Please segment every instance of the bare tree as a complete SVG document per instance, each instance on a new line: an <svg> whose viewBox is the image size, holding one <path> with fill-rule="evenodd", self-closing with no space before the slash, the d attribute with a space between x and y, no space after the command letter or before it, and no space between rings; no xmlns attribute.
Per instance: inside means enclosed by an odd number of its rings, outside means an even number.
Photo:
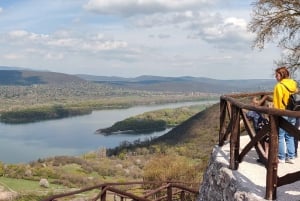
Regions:
<svg viewBox="0 0 300 201"><path fill-rule="evenodd" d="M281 59L277 61L277 64L285 65L291 69L293 74L297 69L300 69L300 0L258 0L253 3L253 15L248 27L251 32L256 33L256 37L254 41L254 47L258 48L263 49L266 42L273 42L277 43L279 47L283 48L283 54Z"/></svg>

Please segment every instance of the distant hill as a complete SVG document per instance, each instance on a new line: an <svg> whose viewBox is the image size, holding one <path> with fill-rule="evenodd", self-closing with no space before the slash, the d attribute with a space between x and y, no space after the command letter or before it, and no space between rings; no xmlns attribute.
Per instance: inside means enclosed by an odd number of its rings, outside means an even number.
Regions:
<svg viewBox="0 0 300 201"><path fill-rule="evenodd" d="M215 93L221 94L228 93L262 91L271 91L275 83L275 79L257 79L235 80L220 80L202 77L192 77L188 76L176 77L167 77L146 75L133 78L128 78L113 76L98 76L79 74L81 75L73 75L61 73L45 71L36 71L23 68L0 66L0 85L21 85L44 84L57 84L76 83L89 82L105 84L113 87L137 90L169 92L192 92Z"/></svg>
<svg viewBox="0 0 300 201"><path fill-rule="evenodd" d="M21 70L0 70L0 84L3 85L22 85L43 84L61 84L71 82L73 83L86 82L86 81L76 76L60 73L43 71Z"/></svg>
<svg viewBox="0 0 300 201"><path fill-rule="evenodd" d="M14 67L4 66L0 66L0 70L30 70L25 68L19 67Z"/></svg>
<svg viewBox="0 0 300 201"><path fill-rule="evenodd" d="M202 77L191 77L187 76L179 77L171 77L149 76L141 76L134 78L112 77L99 76L83 75L76 75L79 77L86 80L95 82L100 83L105 83L111 85L133 89L140 90L162 91L183 92L192 92L223 93L241 92L262 91L271 91L276 82L275 79L257 79L235 80L221 80L213 79Z"/></svg>

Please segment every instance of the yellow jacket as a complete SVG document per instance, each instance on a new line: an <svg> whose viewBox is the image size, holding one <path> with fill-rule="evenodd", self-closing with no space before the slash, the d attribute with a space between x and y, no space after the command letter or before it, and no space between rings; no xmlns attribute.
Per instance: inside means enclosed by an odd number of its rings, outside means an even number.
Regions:
<svg viewBox="0 0 300 201"><path fill-rule="evenodd" d="M273 93L273 100L274 108L279 109L286 109L286 105L287 105L290 94L296 93L298 89L297 88L297 83L295 80L291 79L283 79L275 85ZM287 87L289 90L289 91L285 88Z"/></svg>

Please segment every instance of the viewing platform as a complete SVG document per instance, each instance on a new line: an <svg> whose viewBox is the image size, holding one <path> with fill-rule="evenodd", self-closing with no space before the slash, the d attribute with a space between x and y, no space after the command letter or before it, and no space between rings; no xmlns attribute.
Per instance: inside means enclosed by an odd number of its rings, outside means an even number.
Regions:
<svg viewBox="0 0 300 201"><path fill-rule="evenodd" d="M276 109L268 105L263 101L258 105L250 104L249 98L259 97L263 100L267 100L272 104L272 92L259 92L255 93L233 94L220 96L220 119L219 142L218 147L215 147L207 170L205 174L204 181L200 188L200 201L211 200L254 200L279 200L283 201L300 200L300 182L299 158L292 164L287 163L281 164L278 160L278 136L279 128L283 129L299 140L300 138L300 130L282 117L300 117L300 111L282 110ZM254 130L253 125L246 115L247 111L255 111L268 118L268 123L264 124L259 130ZM260 157L261 163L255 161ZM268 138L268 144L264 139ZM223 158L223 162L218 161ZM292 196L288 198L284 196Z"/></svg>
<svg viewBox="0 0 300 201"><path fill-rule="evenodd" d="M216 145L213 150L209 166L199 193L202 198L197 201L212 200L238 200L265 201L266 177L266 169L263 164L257 162L258 156L254 148L250 150L244 158L242 163L239 164L239 168L236 170L229 169L230 148L230 144L228 143L221 147ZM277 188L277 201L300 201L300 181L298 181L293 183L281 186ZM278 164L278 176L281 176L298 171L300 167L300 157L295 159L295 164L283 163L285 164ZM250 140L249 136L242 136L240 139L240 144L243 148ZM223 189L221 191L216 189ZM298 151L298 157L300 152Z"/></svg>

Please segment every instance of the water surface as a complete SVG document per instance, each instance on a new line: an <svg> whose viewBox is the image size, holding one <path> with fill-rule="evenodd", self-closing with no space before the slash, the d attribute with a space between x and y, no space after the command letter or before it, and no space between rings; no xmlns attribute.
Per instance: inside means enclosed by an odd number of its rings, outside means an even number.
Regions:
<svg viewBox="0 0 300 201"><path fill-rule="evenodd" d="M137 139L144 140L148 138L159 136L167 132L165 131L156 132L149 134L141 134L137 135L131 134L122 134L106 136L99 134L95 134L95 131L100 128L105 128L110 126L116 122L134 115L140 114L144 112L165 108L173 108L198 104L212 103L217 101L202 101L200 102L188 102L158 105L144 106L140 106L124 109L118 109L94 111L90 114L86 115L62 119L45 121L33 123L19 124L8 124L0 123L0 161L7 163L13 163L28 162L47 157L59 155L78 155L101 148L112 148L118 146L121 142L126 141L132 142Z"/></svg>

